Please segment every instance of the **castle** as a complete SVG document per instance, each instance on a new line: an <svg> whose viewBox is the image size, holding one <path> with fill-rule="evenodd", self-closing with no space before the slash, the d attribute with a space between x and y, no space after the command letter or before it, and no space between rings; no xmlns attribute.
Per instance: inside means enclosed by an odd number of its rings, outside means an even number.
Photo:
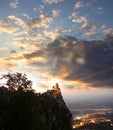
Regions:
<svg viewBox="0 0 113 130"><path fill-rule="evenodd" d="M61 92L58 84L57 82L55 86L53 86L53 91L57 93L58 94L62 93Z"/></svg>
<svg viewBox="0 0 113 130"><path fill-rule="evenodd" d="M61 92L58 84L57 82L55 86L53 86L53 93L54 97L57 97L61 95Z"/></svg>
<svg viewBox="0 0 113 130"><path fill-rule="evenodd" d="M48 94L51 94L52 92L52 94L56 99L56 97L60 97L61 95L61 93L58 83L56 83L55 86L54 85L52 90L47 90Z"/></svg>

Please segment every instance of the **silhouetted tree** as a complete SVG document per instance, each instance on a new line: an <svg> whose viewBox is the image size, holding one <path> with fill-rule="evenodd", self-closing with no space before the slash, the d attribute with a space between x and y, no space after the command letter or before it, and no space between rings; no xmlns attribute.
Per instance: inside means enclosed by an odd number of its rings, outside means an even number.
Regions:
<svg viewBox="0 0 113 130"><path fill-rule="evenodd" d="M29 78L26 77L26 74L16 73L11 73L13 74L9 73L8 74L4 74L2 77L2 79L7 79L6 85L9 89L9 90L13 91L16 90L24 90L24 91L28 90L32 90L32 81L27 79Z"/></svg>

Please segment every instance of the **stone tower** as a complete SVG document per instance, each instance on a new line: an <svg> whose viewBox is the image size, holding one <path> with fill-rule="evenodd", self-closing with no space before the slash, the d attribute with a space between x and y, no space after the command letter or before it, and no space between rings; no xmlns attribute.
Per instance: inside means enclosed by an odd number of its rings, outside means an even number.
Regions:
<svg viewBox="0 0 113 130"><path fill-rule="evenodd" d="M56 94L60 94L61 92L58 84L57 82L55 86L53 86L53 89Z"/></svg>

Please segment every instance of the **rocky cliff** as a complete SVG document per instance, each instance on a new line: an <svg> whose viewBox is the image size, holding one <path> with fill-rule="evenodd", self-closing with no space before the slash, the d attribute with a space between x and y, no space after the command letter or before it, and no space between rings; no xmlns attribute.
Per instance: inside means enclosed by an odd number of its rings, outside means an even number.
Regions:
<svg viewBox="0 0 113 130"><path fill-rule="evenodd" d="M41 101L41 112L44 118L44 121L47 126L49 129L50 130L71 130L72 128L72 116L64 101L58 85L57 83L55 87L54 85L52 90L49 90L41 95L40 97Z"/></svg>
<svg viewBox="0 0 113 130"><path fill-rule="evenodd" d="M57 83L56 86L53 86L53 89L46 92L42 94L36 93L35 93L32 91L25 91L21 90L10 92L7 88L1 87L0 90L0 129L3 130L48 130L72 130L71 124L72 122L72 116L66 105L64 101L58 85Z"/></svg>

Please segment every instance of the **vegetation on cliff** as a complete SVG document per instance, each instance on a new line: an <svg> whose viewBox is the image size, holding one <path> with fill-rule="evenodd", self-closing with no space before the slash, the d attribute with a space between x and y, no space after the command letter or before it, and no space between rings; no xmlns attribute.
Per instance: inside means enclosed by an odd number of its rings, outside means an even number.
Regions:
<svg viewBox="0 0 113 130"><path fill-rule="evenodd" d="M8 73L10 74L4 75L1 77L7 79L6 86L8 87L1 86L0 89L0 130L48 130L72 130L71 126L72 116L65 103L62 97L61 91L57 92L58 87L58 83L56 86L56 89L53 89L41 94L40 93L36 93L32 88L32 83L31 81L27 79L26 75L21 74L21 73L12 74Z"/></svg>

